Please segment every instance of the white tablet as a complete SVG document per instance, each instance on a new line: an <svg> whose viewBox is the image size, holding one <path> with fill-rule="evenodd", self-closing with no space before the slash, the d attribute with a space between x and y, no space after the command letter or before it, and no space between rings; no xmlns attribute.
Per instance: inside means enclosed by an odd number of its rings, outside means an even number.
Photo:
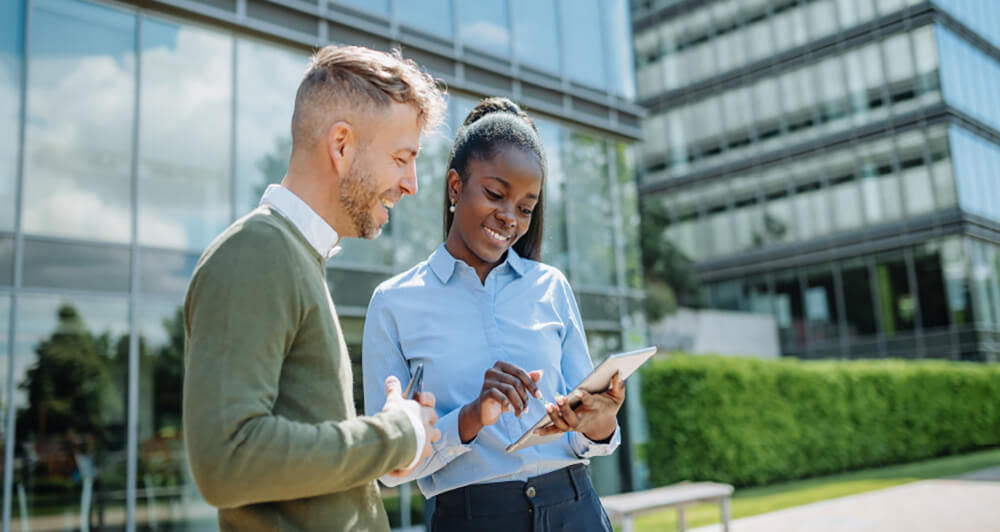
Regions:
<svg viewBox="0 0 1000 532"><path fill-rule="evenodd" d="M655 354L657 347L647 347L640 349L610 356L602 362L580 383L572 391L583 390L592 393L601 393L609 388L612 378L616 372L620 371L623 381ZM554 441L562 437L565 433L560 433L544 436L535 435L534 431L552 424L550 419L546 413L515 442L506 448L507 453L511 453L530 446ZM571 407L576 405L571 402ZM567 396L571 396L572 390Z"/></svg>

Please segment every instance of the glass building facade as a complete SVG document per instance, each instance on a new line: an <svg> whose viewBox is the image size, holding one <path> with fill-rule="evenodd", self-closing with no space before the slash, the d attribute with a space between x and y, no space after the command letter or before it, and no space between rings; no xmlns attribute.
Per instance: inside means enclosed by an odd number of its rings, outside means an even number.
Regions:
<svg viewBox="0 0 1000 532"><path fill-rule="evenodd" d="M444 168L453 135L464 116L483 96L504 95L522 103L536 119L548 156L545 260L564 270L576 289L594 357L645 343L638 238L638 188L634 142L642 135L634 82L629 11L626 0L590 0L585 7L572 0L163 0L157 1L11 0L0 3L0 339L0 428L3 445L3 530L213 530L216 513L200 499L187 470L181 422L184 335L182 305L187 282L202 249L233 220L254 207L266 185L281 180L290 154L290 119L295 91L313 48L329 43L361 44L380 49L399 47L449 86L449 116L444 129L424 139L418 166L420 193L400 203L381 239L349 242L328 266L328 278L360 381L360 344L365 310L372 291L380 281L421 261L441 242ZM624 444L617 456L593 462L598 488L607 493L634 485L633 451ZM393 527L422 523L422 497L409 486L382 490Z"/></svg>
<svg viewBox="0 0 1000 532"><path fill-rule="evenodd" d="M694 262L710 307L770 314L776 319L783 355L803 357L935 357L968 360L996 360L1000 351L1000 125L1000 3L989 0L716 0L711 2L635 0L632 9L639 101L651 111L643 124L646 138L640 153L642 199L670 214L662 235Z"/></svg>

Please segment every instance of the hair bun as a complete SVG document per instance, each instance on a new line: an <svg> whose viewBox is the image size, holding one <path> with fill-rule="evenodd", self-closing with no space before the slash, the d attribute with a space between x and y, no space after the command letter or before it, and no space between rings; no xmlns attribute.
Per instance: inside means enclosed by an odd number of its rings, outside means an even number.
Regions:
<svg viewBox="0 0 1000 532"><path fill-rule="evenodd" d="M526 113L515 103L509 99L504 97L490 97L479 102L473 110L468 115L463 123L463 127L467 126L488 115L496 113L506 113L514 115L526 121L534 127L534 125Z"/></svg>

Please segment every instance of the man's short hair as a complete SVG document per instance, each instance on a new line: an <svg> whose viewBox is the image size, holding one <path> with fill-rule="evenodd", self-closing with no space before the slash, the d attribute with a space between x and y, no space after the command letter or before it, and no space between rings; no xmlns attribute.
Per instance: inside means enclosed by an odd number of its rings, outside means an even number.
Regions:
<svg viewBox="0 0 1000 532"><path fill-rule="evenodd" d="M404 59L398 49L388 53L357 46L325 46L312 56L311 65L297 91L292 121L293 144L311 144L327 134L331 125L338 120L358 119L374 112L386 110L394 102L414 105L418 111L418 121L422 130L434 129L442 122L446 106L442 92L436 81L412 60Z"/></svg>

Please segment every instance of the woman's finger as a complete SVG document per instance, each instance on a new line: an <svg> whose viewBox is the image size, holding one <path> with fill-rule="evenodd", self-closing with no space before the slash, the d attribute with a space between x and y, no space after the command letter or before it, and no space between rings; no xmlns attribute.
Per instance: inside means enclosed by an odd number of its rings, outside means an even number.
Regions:
<svg viewBox="0 0 1000 532"><path fill-rule="evenodd" d="M565 423L573 430L579 423L578 417L571 407L571 401L572 393L571 396L563 397L556 400L560 403L558 409Z"/></svg>
<svg viewBox="0 0 1000 532"><path fill-rule="evenodd" d="M520 396L522 403L526 405L529 400L529 392L526 388L521 380L515 376L498 369L493 375L493 378L498 381L502 382L514 388Z"/></svg>
<svg viewBox="0 0 1000 532"><path fill-rule="evenodd" d="M572 429L562 416L560 408L550 403L546 405L546 410L553 424L552 427L556 430L550 433L571 431Z"/></svg>
<svg viewBox="0 0 1000 532"><path fill-rule="evenodd" d="M542 399L541 394L534 379L529 374L521 368L517 366L503 361L499 361L493 366L519 380L523 386L529 393L537 398Z"/></svg>
<svg viewBox="0 0 1000 532"><path fill-rule="evenodd" d="M512 406L516 415L520 416L521 413L524 407L524 403L517 389L513 386L504 382L497 382L492 386L503 394L507 399L508 404Z"/></svg>

